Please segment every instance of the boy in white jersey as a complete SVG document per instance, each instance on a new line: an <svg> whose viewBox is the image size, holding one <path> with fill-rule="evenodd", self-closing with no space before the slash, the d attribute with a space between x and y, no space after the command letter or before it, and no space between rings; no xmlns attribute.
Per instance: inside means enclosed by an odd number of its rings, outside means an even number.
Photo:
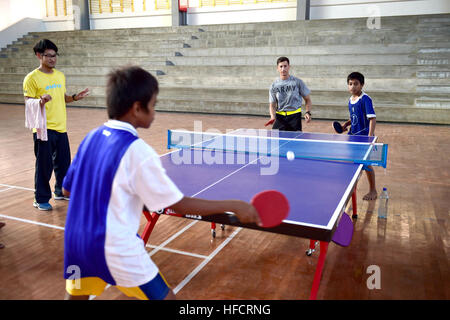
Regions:
<svg viewBox="0 0 450 320"><path fill-rule="evenodd" d="M348 107L349 106L350 119L343 124L343 130L345 131L350 126L348 134L353 135L363 135L374 136L376 124L376 115L373 107L372 100L367 94L363 92L364 80L364 76L358 72L353 72L347 76L348 90L352 95L349 99ZM374 200L377 198L377 194L374 170L372 166L364 166L364 171L365 169L368 178L370 191L362 198L365 200Z"/></svg>
<svg viewBox="0 0 450 320"><path fill-rule="evenodd" d="M174 294L145 249L144 241L137 235L144 204L151 211L170 208L177 212L204 215L230 211L235 213L242 223L260 223L256 210L251 204L237 200L215 201L185 197L167 175L156 152L138 136L136 128L149 128L155 116L154 108L158 91L158 84L156 79L146 71L138 67L127 67L113 72L109 76L107 87L107 108L109 121L88 134L82 142L64 180L63 192L71 198L69 205L65 229L64 258L64 277L66 281L67 299L86 299L91 295L100 295L107 284L115 286L128 296L140 299L175 299ZM73 270L78 270L80 274L74 279Z"/></svg>

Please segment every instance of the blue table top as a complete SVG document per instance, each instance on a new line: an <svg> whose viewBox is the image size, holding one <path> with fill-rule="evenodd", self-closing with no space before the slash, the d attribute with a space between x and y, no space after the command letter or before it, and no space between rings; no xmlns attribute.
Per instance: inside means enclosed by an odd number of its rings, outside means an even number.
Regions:
<svg viewBox="0 0 450 320"><path fill-rule="evenodd" d="M279 232L305 237L311 237L307 231L315 230L317 240L329 240L346 203L350 197L362 169L362 165L353 163L321 160L301 159L288 160L284 157L273 157L231 152L185 149L172 152L161 157L161 161L169 176L186 196L196 197L213 200L237 199L249 202L254 195L264 190L275 189L286 195L290 204L290 213L279 229L289 228L289 232ZM341 141L372 142L375 137L300 133L298 139ZM295 133L279 131L277 135L292 138ZM249 132L244 130L239 130L239 134L245 134Z"/></svg>

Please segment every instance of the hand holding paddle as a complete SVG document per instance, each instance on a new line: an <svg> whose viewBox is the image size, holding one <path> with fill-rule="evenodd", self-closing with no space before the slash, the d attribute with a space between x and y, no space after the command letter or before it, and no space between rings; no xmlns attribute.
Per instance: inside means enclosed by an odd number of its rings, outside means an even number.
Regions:
<svg viewBox="0 0 450 320"><path fill-rule="evenodd" d="M267 126L268 126L274 123L275 121L275 119L271 119L264 125Z"/></svg>
<svg viewBox="0 0 450 320"><path fill-rule="evenodd" d="M343 127L338 121L334 121L333 123L333 127L336 133L340 134L347 130L346 128L345 131Z"/></svg>
<svg viewBox="0 0 450 320"><path fill-rule="evenodd" d="M266 190L257 194L252 198L251 203L256 209L258 213L261 222L260 226L265 228L269 228L274 227L278 225L288 216L289 210L289 203L287 199L283 194L278 191L274 190ZM236 215L231 215L229 219L231 223L235 223L239 221Z"/></svg>

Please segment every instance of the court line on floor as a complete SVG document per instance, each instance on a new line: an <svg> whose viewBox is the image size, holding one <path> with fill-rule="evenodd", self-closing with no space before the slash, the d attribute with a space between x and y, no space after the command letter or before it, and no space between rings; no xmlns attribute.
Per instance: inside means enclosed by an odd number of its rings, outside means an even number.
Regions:
<svg viewBox="0 0 450 320"><path fill-rule="evenodd" d="M209 256L199 254L191 253L179 250L167 248L161 248L160 250L176 253L183 255L185 255L202 259L205 259ZM151 248L159 248L160 246L151 245L147 244L146 247Z"/></svg>
<svg viewBox="0 0 450 320"><path fill-rule="evenodd" d="M215 256L234 238L242 229L243 228L239 227L229 236L201 263L184 279L173 289L174 294L176 294L196 276Z"/></svg>
<svg viewBox="0 0 450 320"><path fill-rule="evenodd" d="M0 182L0 186L16 189L31 191L35 192L35 189L22 187L18 186L16 186L5 184L1 184ZM5 189L4 191L6 191Z"/></svg>
<svg viewBox="0 0 450 320"><path fill-rule="evenodd" d="M31 224L33 224L46 227L55 229L64 230L64 227L57 226L40 222L35 221L27 219L24 219L6 215L0 214L0 217L12 220L14 220Z"/></svg>
<svg viewBox="0 0 450 320"><path fill-rule="evenodd" d="M175 239L180 235L197 223L198 222L197 220L192 222L177 232L165 241L150 252L149 255L150 257L155 254L160 250L162 250L159 248L163 248L168 244Z"/></svg>

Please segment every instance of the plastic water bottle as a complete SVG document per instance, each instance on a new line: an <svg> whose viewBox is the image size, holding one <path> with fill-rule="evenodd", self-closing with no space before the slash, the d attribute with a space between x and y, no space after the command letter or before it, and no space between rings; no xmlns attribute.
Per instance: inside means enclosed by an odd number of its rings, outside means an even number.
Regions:
<svg viewBox="0 0 450 320"><path fill-rule="evenodd" d="M382 192L380 194L379 198L378 217L381 218L386 219L388 214L388 202L389 198L387 190L388 189L384 187Z"/></svg>

